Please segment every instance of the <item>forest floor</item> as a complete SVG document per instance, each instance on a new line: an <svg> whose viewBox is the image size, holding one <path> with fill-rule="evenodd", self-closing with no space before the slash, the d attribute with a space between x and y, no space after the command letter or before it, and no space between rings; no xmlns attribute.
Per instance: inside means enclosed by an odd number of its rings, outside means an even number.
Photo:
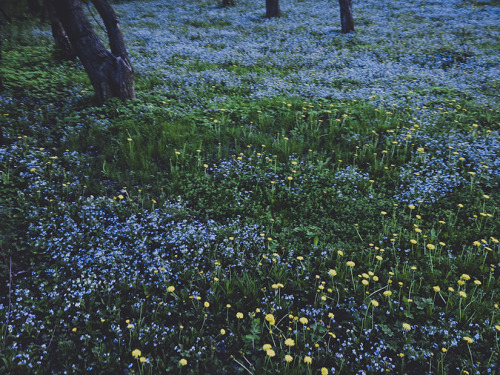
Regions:
<svg viewBox="0 0 500 375"><path fill-rule="evenodd" d="M265 19L264 0L239 0L234 7L223 8L214 0L120 2L115 4L135 71L137 100L125 102L113 100L96 107L92 87L80 63L59 61L48 26L35 21L14 21L6 27L0 69L4 90L0 92L0 123L5 141L0 147L0 277L0 373L21 374L172 374L369 374L387 372L402 374L498 374L500 370L500 219L500 133L498 101L500 10L497 1L361 0L354 2L355 33L341 35L337 2L298 0L283 1L281 19Z"/></svg>

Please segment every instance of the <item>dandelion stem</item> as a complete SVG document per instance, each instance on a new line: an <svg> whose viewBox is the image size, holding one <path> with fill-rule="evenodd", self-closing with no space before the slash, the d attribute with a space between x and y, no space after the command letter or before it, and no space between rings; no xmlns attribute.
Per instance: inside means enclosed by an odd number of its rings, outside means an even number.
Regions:
<svg viewBox="0 0 500 375"><path fill-rule="evenodd" d="M251 371L240 362L234 358L233 359L234 361L244 369L248 372L248 373L253 375L253 372Z"/></svg>

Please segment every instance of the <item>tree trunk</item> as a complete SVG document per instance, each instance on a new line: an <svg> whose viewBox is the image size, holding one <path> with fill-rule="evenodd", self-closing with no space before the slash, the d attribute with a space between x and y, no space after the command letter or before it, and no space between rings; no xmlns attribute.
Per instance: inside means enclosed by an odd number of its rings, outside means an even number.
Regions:
<svg viewBox="0 0 500 375"><path fill-rule="evenodd" d="M235 5L234 0L223 0L222 2L222 6L225 7L233 6Z"/></svg>
<svg viewBox="0 0 500 375"><path fill-rule="evenodd" d="M348 33L352 31L354 31L354 23L352 13L352 0L339 0L340 9L341 27L342 33Z"/></svg>
<svg viewBox="0 0 500 375"><path fill-rule="evenodd" d="M39 1L37 0L27 0L28 8L29 12L34 15L38 15L40 14L42 10L42 6L41 6Z"/></svg>
<svg viewBox="0 0 500 375"><path fill-rule="evenodd" d="M48 2L46 7L49 18L50 19L52 35L54 39L56 48L61 55L60 57L64 60L74 60L76 56L76 53L73 48L70 41L69 37L66 32L59 18L57 17L55 9L53 7L51 2Z"/></svg>
<svg viewBox="0 0 500 375"><path fill-rule="evenodd" d="M71 60L75 59L76 55L71 44L70 40L63 27L59 19L57 17L51 18L51 25L52 35L54 39L56 47L61 53L62 60Z"/></svg>
<svg viewBox="0 0 500 375"><path fill-rule="evenodd" d="M101 105L107 98L116 97L123 99L133 99L135 95L133 79L133 70L128 58L122 34L116 14L107 0L92 0L104 23L108 35L111 51L107 50L94 31L82 8L80 0L52 0L56 14L62 25L76 54L81 61L87 73L94 88L98 101Z"/></svg>
<svg viewBox="0 0 500 375"><path fill-rule="evenodd" d="M279 0L266 0L266 16L267 18L280 17L281 15Z"/></svg>

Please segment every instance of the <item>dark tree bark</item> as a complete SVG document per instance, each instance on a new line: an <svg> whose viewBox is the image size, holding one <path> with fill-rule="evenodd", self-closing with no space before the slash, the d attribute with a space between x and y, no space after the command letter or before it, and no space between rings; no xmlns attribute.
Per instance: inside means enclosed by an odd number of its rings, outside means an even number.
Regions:
<svg viewBox="0 0 500 375"><path fill-rule="evenodd" d="M27 0L28 8L28 9L31 14L35 14L37 15L41 13L42 9L42 7L39 1L37 0Z"/></svg>
<svg viewBox="0 0 500 375"><path fill-rule="evenodd" d="M51 18L51 25L52 35L54 39L56 47L61 53L62 59L67 60L72 60L76 58L76 54L71 44L70 40L63 27L59 19L57 17Z"/></svg>
<svg viewBox="0 0 500 375"><path fill-rule="evenodd" d="M46 10L50 21L51 27L52 35L54 39L56 48L60 53L60 57L64 60L74 60L76 57L76 53L64 28L60 20L57 16L56 12L53 6L52 2L49 1L46 6Z"/></svg>
<svg viewBox="0 0 500 375"><path fill-rule="evenodd" d="M266 0L266 16L267 18L280 17L281 15L279 0Z"/></svg>
<svg viewBox="0 0 500 375"><path fill-rule="evenodd" d="M348 33L354 31L354 23L352 13L352 0L339 0L340 10L341 25L341 29L342 33Z"/></svg>
<svg viewBox="0 0 500 375"><path fill-rule="evenodd" d="M222 6L225 7L233 6L235 5L234 0L223 0L222 2Z"/></svg>
<svg viewBox="0 0 500 375"><path fill-rule="evenodd" d="M0 7L0 13L7 22L10 22L11 20L11 19L5 12L1 6Z"/></svg>
<svg viewBox="0 0 500 375"><path fill-rule="evenodd" d="M135 95L133 79L133 70L129 60L122 34L116 14L107 0L92 0L105 25L109 40L111 51L107 50L97 36L83 10L79 0L52 0L56 15L74 51L82 63L92 83L99 103L102 104L107 98L116 97L123 99L133 99Z"/></svg>

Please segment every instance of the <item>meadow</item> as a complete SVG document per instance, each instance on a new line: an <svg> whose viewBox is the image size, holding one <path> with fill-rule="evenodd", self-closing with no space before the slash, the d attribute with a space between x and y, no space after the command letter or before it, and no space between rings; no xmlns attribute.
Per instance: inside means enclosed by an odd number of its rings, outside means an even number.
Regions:
<svg viewBox="0 0 500 375"><path fill-rule="evenodd" d="M60 61L48 27L37 20L15 20L6 26L0 71L4 88L0 93L0 124L5 141L0 147L0 374L371 374L500 374L500 193L500 133L498 100L500 31L500 4L494 0L353 0L355 33L341 34L337 2L321 0L283 0L281 19L265 19L264 0L236 0L236 7L222 8L219 0L148 0L115 2L135 73L136 101L109 100L104 106L96 106L92 87L79 61Z"/></svg>

